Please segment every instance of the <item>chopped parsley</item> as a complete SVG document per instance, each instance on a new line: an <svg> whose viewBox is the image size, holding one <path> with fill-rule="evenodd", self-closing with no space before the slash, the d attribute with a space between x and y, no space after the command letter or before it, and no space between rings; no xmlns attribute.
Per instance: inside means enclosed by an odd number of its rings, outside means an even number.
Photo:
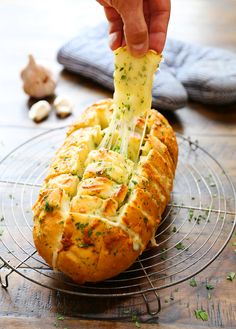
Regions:
<svg viewBox="0 0 236 329"><path fill-rule="evenodd" d="M175 225L172 229L173 234L174 233L177 232L177 229Z"/></svg>
<svg viewBox="0 0 236 329"><path fill-rule="evenodd" d="M89 223L82 223L79 222L75 223L76 228L79 230L83 231L86 226L87 228L88 224Z"/></svg>
<svg viewBox="0 0 236 329"><path fill-rule="evenodd" d="M99 232L99 231L95 233L97 237L103 235L105 233L101 232Z"/></svg>
<svg viewBox="0 0 236 329"><path fill-rule="evenodd" d="M92 228L91 227L88 231L88 237L92 237L91 236L93 232Z"/></svg>
<svg viewBox="0 0 236 329"><path fill-rule="evenodd" d="M46 200L44 210L47 212L52 212L53 210L53 206L50 205L48 201L49 200Z"/></svg>
<svg viewBox="0 0 236 329"><path fill-rule="evenodd" d="M198 309L194 311L195 313L196 318L203 321L208 321L208 315L207 311L206 311L202 309Z"/></svg>
<svg viewBox="0 0 236 329"><path fill-rule="evenodd" d="M134 325L138 328L141 328L141 325L137 316L138 315L133 314L131 320L136 324Z"/></svg>
<svg viewBox="0 0 236 329"><path fill-rule="evenodd" d="M191 221L194 215L194 209L189 209L188 214L189 217L188 220Z"/></svg>
<svg viewBox="0 0 236 329"><path fill-rule="evenodd" d="M206 289L209 290L213 290L214 288L214 286L212 284L208 283L206 283Z"/></svg>
<svg viewBox="0 0 236 329"><path fill-rule="evenodd" d="M144 217L143 220L145 224L148 222L148 218L146 217Z"/></svg>
<svg viewBox="0 0 236 329"><path fill-rule="evenodd" d="M94 244L90 243L82 243L78 245L80 248L87 248L91 246L94 246Z"/></svg>
<svg viewBox="0 0 236 329"><path fill-rule="evenodd" d="M175 248L178 250L184 250L185 248L184 244L182 242L178 242L180 243L176 244Z"/></svg>
<svg viewBox="0 0 236 329"><path fill-rule="evenodd" d="M191 278L193 279L190 279L189 284L191 287L196 287L197 286L197 282L196 282L195 278Z"/></svg>
<svg viewBox="0 0 236 329"><path fill-rule="evenodd" d="M227 280L233 281L234 280L236 275L235 272L229 272L227 276Z"/></svg>
<svg viewBox="0 0 236 329"><path fill-rule="evenodd" d="M64 320L64 316L60 314L57 315L57 320L63 321Z"/></svg>

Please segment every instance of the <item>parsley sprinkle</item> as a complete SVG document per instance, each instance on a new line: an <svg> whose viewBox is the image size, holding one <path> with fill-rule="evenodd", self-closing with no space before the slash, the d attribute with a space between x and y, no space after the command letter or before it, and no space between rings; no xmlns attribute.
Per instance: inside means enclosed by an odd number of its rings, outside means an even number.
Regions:
<svg viewBox="0 0 236 329"><path fill-rule="evenodd" d="M92 246L94 246L94 244L88 243L82 243L78 245L80 246L78 247L82 248L86 248Z"/></svg>
<svg viewBox="0 0 236 329"><path fill-rule="evenodd" d="M178 250L184 250L185 248L185 247L182 242L180 242L174 247Z"/></svg>
<svg viewBox="0 0 236 329"><path fill-rule="evenodd" d="M177 232L177 229L175 225L172 230L173 233Z"/></svg>
<svg viewBox="0 0 236 329"><path fill-rule="evenodd" d="M214 286L212 284L208 283L206 285L206 289L209 290L213 290L214 288Z"/></svg>
<svg viewBox="0 0 236 329"><path fill-rule="evenodd" d="M232 246L236 246L236 242L234 242L233 241Z"/></svg>
<svg viewBox="0 0 236 329"><path fill-rule="evenodd" d="M83 223L78 222L76 223L75 224L76 228L79 230L83 231L85 227L89 226L88 225L88 223L83 224Z"/></svg>
<svg viewBox="0 0 236 329"><path fill-rule="evenodd" d="M189 209L189 215L188 213L189 217L188 220L191 221L193 217L194 213L194 210L193 209Z"/></svg>
<svg viewBox="0 0 236 329"><path fill-rule="evenodd" d="M103 232L96 232L96 235L97 237L103 235Z"/></svg>
<svg viewBox="0 0 236 329"><path fill-rule="evenodd" d="M192 278L189 282L190 286L192 287L196 287L197 285L197 283L195 279L196 278Z"/></svg>
<svg viewBox="0 0 236 329"><path fill-rule="evenodd" d="M132 320L135 324L136 327L139 328L141 327L141 324L139 323L137 315L133 314L131 320L132 318Z"/></svg>
<svg viewBox="0 0 236 329"><path fill-rule="evenodd" d="M47 212L52 212L53 211L53 207L51 206L50 205L48 201L46 199L44 210Z"/></svg>
<svg viewBox="0 0 236 329"><path fill-rule="evenodd" d="M198 309L194 311L195 313L196 318L201 320L204 321L208 321L208 313L205 311L201 309Z"/></svg>
<svg viewBox="0 0 236 329"><path fill-rule="evenodd" d="M59 314L57 316L57 320L63 321L64 320L64 316Z"/></svg>
<svg viewBox="0 0 236 329"><path fill-rule="evenodd" d="M234 280L236 275L235 272L229 272L227 276L227 280L233 281Z"/></svg>

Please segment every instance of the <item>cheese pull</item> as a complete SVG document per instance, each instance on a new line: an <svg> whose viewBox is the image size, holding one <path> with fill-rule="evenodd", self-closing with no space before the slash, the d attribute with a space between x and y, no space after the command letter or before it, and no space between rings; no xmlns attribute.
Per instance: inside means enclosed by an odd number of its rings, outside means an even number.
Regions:
<svg viewBox="0 0 236 329"><path fill-rule="evenodd" d="M151 50L148 51L147 54L140 58L133 57L128 51L126 47L118 48L114 53L115 59L114 82L114 112L109 126L102 141L100 146L116 150L126 157L130 157L129 150L129 144L130 136L134 135L138 118L142 115L146 115L151 108L152 98L152 87L154 74L161 62L162 56ZM144 130L141 135L139 146L133 153L133 159L138 160L138 156L144 136ZM145 130L146 126L142 128Z"/></svg>

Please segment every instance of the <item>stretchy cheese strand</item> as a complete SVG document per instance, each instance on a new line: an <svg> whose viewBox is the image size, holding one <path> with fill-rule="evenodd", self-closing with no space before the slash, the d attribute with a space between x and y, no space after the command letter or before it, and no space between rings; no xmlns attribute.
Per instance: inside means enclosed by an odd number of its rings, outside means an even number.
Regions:
<svg viewBox="0 0 236 329"><path fill-rule="evenodd" d="M148 111L151 109L152 97L151 92L154 74L158 67L162 58L163 57L151 50L148 51L146 55L140 58L133 57L127 50L125 46L114 51L115 59L114 84L115 89L114 96L114 110L111 122L100 145L101 148L106 148L114 150L126 157L128 157L128 148L130 137L135 131L137 119L141 116L147 115ZM144 138L146 125L144 125L144 130L140 135L140 146L135 158L136 162L138 160L139 152Z"/></svg>

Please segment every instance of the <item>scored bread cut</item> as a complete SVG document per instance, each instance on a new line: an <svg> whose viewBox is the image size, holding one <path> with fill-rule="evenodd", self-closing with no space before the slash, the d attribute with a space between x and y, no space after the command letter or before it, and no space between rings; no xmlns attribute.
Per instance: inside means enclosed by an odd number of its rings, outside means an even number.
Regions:
<svg viewBox="0 0 236 329"><path fill-rule="evenodd" d="M69 129L64 142L53 159L37 200L33 207L34 217L34 227L33 234L35 245L39 253L53 269L61 271L79 283L100 281L115 276L131 266L153 238L161 219L162 214L170 198L177 162L178 148L174 132L166 119L158 111L145 108L140 112L136 112L132 131L126 135L127 141L127 155L121 153L121 148L117 148L117 138L121 135L117 126L113 134L109 149L102 144L110 128L110 124L117 112L117 103L110 98L96 103L87 108L74 124ZM151 92L149 83L148 91Z"/></svg>

